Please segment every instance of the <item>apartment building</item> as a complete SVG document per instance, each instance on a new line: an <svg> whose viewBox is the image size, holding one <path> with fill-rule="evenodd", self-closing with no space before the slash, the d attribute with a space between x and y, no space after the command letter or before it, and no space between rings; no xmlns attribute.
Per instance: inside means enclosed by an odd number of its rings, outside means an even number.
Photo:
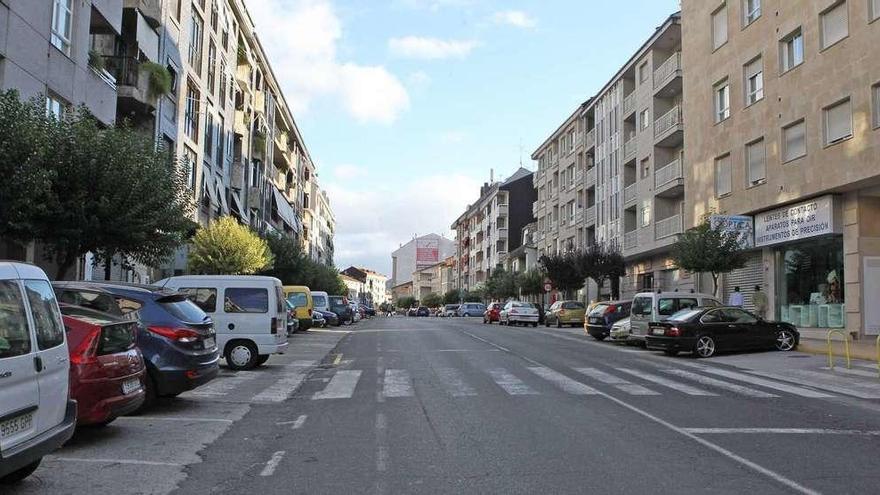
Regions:
<svg viewBox="0 0 880 495"><path fill-rule="evenodd" d="M503 265L509 251L518 248L522 242L522 227L534 221L531 205L535 202L536 193L533 184L532 172L524 168L520 168L504 181L486 183L481 187L479 199L468 207L464 213L452 224L451 229L456 231L457 248L457 282L460 289L470 290L486 281L496 267Z"/></svg>
<svg viewBox="0 0 880 495"><path fill-rule="evenodd" d="M669 255L670 248L681 231L685 196L683 173L684 132L682 114L683 90L681 47L681 16L674 13L661 24L649 38L596 94L572 113L531 156L539 165L534 179L539 198L533 207L537 218L536 246L540 253L554 253L583 248L595 242L617 245L627 261L627 274L621 285L621 296L627 297L642 289L686 289L692 286L691 277L675 269ZM587 298L607 297L609 290L590 287Z"/></svg>
<svg viewBox="0 0 880 495"><path fill-rule="evenodd" d="M875 0L818 0L798 3L779 0L731 0L726 2L682 1L684 66L702 68L683 75L688 94L684 107L687 140L685 181L688 194L687 226L696 225L707 212L739 216L750 228L747 244L750 250L749 266L728 275L723 285L726 294L737 284L745 291L746 306L750 306L753 286L761 285L771 304L767 316L796 324L806 336L823 337L828 328L842 328L858 337L880 334L880 213L880 68L875 53L880 40L880 3Z"/></svg>
<svg viewBox="0 0 880 495"><path fill-rule="evenodd" d="M436 264L416 270L412 275L413 281L413 296L420 301L429 294L438 294L442 296L447 292L456 288L453 284L455 267L455 257L451 256L446 259Z"/></svg>
<svg viewBox="0 0 880 495"><path fill-rule="evenodd" d="M399 248L391 253L392 259L392 275L389 288L394 288L412 280L412 274L419 269L436 264L440 261L454 255L456 251L454 242L438 234L427 234L422 236L415 237L405 244L401 244Z"/></svg>
<svg viewBox="0 0 880 495"><path fill-rule="evenodd" d="M388 280L387 277L373 270L361 267L350 266L340 272L341 274L354 279L358 281L362 284L363 292L358 295L358 300L363 303L368 304L379 304L385 301L386 285Z"/></svg>
<svg viewBox="0 0 880 495"><path fill-rule="evenodd" d="M317 201L316 208L315 225L313 229L317 237L315 245L314 259L319 262L329 265L333 265L335 251L334 240L336 225L335 217L330 206L330 201L326 191L319 188L316 197Z"/></svg>

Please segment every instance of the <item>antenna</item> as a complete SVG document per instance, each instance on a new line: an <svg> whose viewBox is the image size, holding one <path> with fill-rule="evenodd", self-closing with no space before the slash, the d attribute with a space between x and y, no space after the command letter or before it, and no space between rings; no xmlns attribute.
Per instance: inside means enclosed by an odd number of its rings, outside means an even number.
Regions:
<svg viewBox="0 0 880 495"><path fill-rule="evenodd" d="M522 161L523 151L522 138L520 138L519 143L519 166L522 167L523 165L523 159Z"/></svg>

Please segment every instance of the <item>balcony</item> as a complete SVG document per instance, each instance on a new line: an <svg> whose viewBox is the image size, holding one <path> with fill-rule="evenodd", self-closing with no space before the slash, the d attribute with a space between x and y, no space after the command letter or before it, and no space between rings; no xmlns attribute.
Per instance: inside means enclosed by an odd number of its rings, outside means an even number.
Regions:
<svg viewBox="0 0 880 495"><path fill-rule="evenodd" d="M624 234L624 249L627 250L635 249L639 243L637 242L638 236L637 229Z"/></svg>
<svg viewBox="0 0 880 495"><path fill-rule="evenodd" d="M655 222L655 239L660 239L682 233L682 222L681 215L678 214Z"/></svg>
<svg viewBox="0 0 880 495"><path fill-rule="evenodd" d="M133 8L138 10L150 24L153 28L157 28L161 23L162 19L161 12L161 0L124 0L123 8Z"/></svg>
<svg viewBox="0 0 880 495"><path fill-rule="evenodd" d="M635 96L634 91L624 98L623 103L623 117L625 118L635 111Z"/></svg>
<svg viewBox="0 0 880 495"><path fill-rule="evenodd" d="M655 145L662 147L678 147L683 142L683 122L681 106L677 105L670 110L654 122L654 133Z"/></svg>
<svg viewBox="0 0 880 495"><path fill-rule="evenodd" d="M537 217L538 211L540 207L540 203L537 201L535 201L532 205L532 210L533 216Z"/></svg>
<svg viewBox="0 0 880 495"><path fill-rule="evenodd" d="M584 220L586 224L594 224L596 220L596 209L595 205L588 207L584 210Z"/></svg>
<svg viewBox="0 0 880 495"><path fill-rule="evenodd" d="M496 217L507 217L509 214L509 207L506 203L502 205L498 205L496 208Z"/></svg>
<svg viewBox="0 0 880 495"><path fill-rule="evenodd" d="M676 52L659 66L653 73L653 86L655 95L659 97L669 98L682 93L682 77L681 56L681 52Z"/></svg>
<svg viewBox="0 0 880 495"><path fill-rule="evenodd" d="M121 115L130 116L140 116L151 115L157 104L157 100L150 88L150 74L146 71L141 70L141 62L133 57L111 56L104 56L105 70L115 78L118 98L118 110Z"/></svg>
<svg viewBox="0 0 880 495"><path fill-rule="evenodd" d="M637 143L634 137L624 143L623 151L624 161L625 162L635 157L637 147Z"/></svg>
<svg viewBox="0 0 880 495"><path fill-rule="evenodd" d="M682 160L680 157L659 169L655 171L654 181L655 195L662 197L677 197L683 195Z"/></svg>
<svg viewBox="0 0 880 495"><path fill-rule="evenodd" d="M586 174L586 178L585 183L587 187L592 186L596 184L596 167L594 166L587 169Z"/></svg>
<svg viewBox="0 0 880 495"><path fill-rule="evenodd" d="M624 188L624 204L627 204L633 202L637 199L637 185L638 184L634 183Z"/></svg>
<svg viewBox="0 0 880 495"><path fill-rule="evenodd" d="M584 142L584 146L585 150L588 150L595 147L595 128L586 133Z"/></svg>

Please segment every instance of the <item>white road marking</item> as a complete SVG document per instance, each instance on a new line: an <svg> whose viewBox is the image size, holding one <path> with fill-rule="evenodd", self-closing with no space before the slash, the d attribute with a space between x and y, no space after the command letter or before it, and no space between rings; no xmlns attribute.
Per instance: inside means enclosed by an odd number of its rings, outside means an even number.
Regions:
<svg viewBox="0 0 880 495"><path fill-rule="evenodd" d="M774 398L779 396L773 394L732 383L727 382L688 371L677 369L666 369L661 371L706 385L711 386L754 398Z"/></svg>
<svg viewBox="0 0 880 495"><path fill-rule="evenodd" d="M264 373L253 371L239 371L232 374L223 374L206 384L192 390L182 393L179 397L185 397L212 398L225 396L240 385L255 379Z"/></svg>
<svg viewBox="0 0 880 495"><path fill-rule="evenodd" d="M452 368L438 368L433 371L440 378L443 386L453 397L472 396L476 396L477 392L464 381L463 375L459 370Z"/></svg>
<svg viewBox="0 0 880 495"><path fill-rule="evenodd" d="M376 399L378 403L382 403L385 401L385 397L383 393L383 389L384 385L383 380L385 372L384 357L380 355L377 359L376 371L377 375ZM377 349L381 354L381 345L377 342Z"/></svg>
<svg viewBox="0 0 880 495"><path fill-rule="evenodd" d="M317 362L313 360L296 360L283 366L288 367L297 367L306 368L317 365Z"/></svg>
<svg viewBox="0 0 880 495"><path fill-rule="evenodd" d="M169 466L182 467L183 465L179 463L153 461L149 461L130 459L116 459L88 458L81 458L49 455L44 458L45 460L50 461L72 462L95 463L121 464L132 465L165 466Z"/></svg>
<svg viewBox="0 0 880 495"><path fill-rule="evenodd" d="M707 367L700 369L704 372L760 386L767 388L789 393L803 397L812 398L825 398L834 397L833 395L804 388L785 384L775 381L766 380L746 374L720 369Z"/></svg>
<svg viewBox="0 0 880 495"><path fill-rule="evenodd" d="M791 377L780 374L759 371L749 370L748 373L774 379L810 385L812 387L865 399L880 399L880 384L872 383L852 383L852 379L833 375L821 372L809 370L786 370L786 372L796 376ZM808 383L803 380L810 380Z"/></svg>
<svg viewBox="0 0 880 495"><path fill-rule="evenodd" d="M307 376L306 370L298 367L292 372L286 372L274 383L253 397L252 401L261 402L282 402L290 397L295 391L300 386Z"/></svg>
<svg viewBox="0 0 880 495"><path fill-rule="evenodd" d="M301 428L307 419L307 415L304 414L299 416L296 420L290 421L277 422L276 425L281 426L292 425L291 429L295 430Z"/></svg>
<svg viewBox="0 0 880 495"><path fill-rule="evenodd" d="M267 477L273 475L277 467L285 455L286 451L276 451L272 456L266 464L266 465L260 473L260 476Z"/></svg>
<svg viewBox="0 0 880 495"><path fill-rule="evenodd" d="M409 397L414 395L412 384L409 374L406 370L398 369L386 369L384 374L383 393L385 397Z"/></svg>
<svg viewBox="0 0 880 495"><path fill-rule="evenodd" d="M717 394L698 388L648 373L633 369L625 368L616 368L617 370L637 377L678 391L689 395L698 396L717 396Z"/></svg>
<svg viewBox="0 0 880 495"><path fill-rule="evenodd" d="M122 416L117 418L117 420L130 421L168 421L191 422L208 422L229 423L233 423L234 421L229 419L215 418L182 417L178 416L170 416L166 417L160 416Z"/></svg>
<svg viewBox="0 0 880 495"><path fill-rule="evenodd" d="M510 352L510 350L502 346L498 345L480 337L468 332L463 331L463 333L475 339L502 351L506 352Z"/></svg>
<svg viewBox="0 0 880 495"><path fill-rule="evenodd" d="M868 436L880 436L880 431L872 430L843 430L812 428L684 428L685 431L695 434L798 434L821 435L845 435Z"/></svg>
<svg viewBox="0 0 880 495"><path fill-rule="evenodd" d="M387 471L390 457L387 442L387 418L383 412L377 412L375 428L377 448L376 461L376 470L380 473Z"/></svg>
<svg viewBox="0 0 880 495"><path fill-rule="evenodd" d="M362 370L342 370L337 371L323 391L315 393L312 398L314 400L351 398L353 394L362 373Z"/></svg>
<svg viewBox="0 0 880 495"><path fill-rule="evenodd" d="M554 370L544 367L529 367L528 369L540 377L552 383L564 391L574 395L597 395L597 390Z"/></svg>
<svg viewBox="0 0 880 495"><path fill-rule="evenodd" d="M611 375L595 368L588 368L575 368L575 371L604 383L615 386L614 387L631 395L646 396L651 396L660 395L659 393L640 385L634 384L617 376Z"/></svg>
<svg viewBox="0 0 880 495"><path fill-rule="evenodd" d="M489 373L495 382L510 395L538 395L538 392L531 388L518 378L503 368L497 368L493 369L489 369Z"/></svg>

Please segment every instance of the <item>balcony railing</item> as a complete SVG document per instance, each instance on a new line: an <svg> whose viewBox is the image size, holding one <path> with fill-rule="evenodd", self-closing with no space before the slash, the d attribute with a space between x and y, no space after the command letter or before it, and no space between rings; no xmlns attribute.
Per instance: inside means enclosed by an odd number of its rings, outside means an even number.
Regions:
<svg viewBox="0 0 880 495"><path fill-rule="evenodd" d="M596 209L595 205L589 207L585 209L584 214L584 219L586 223L591 223L595 222L596 216Z"/></svg>
<svg viewBox="0 0 880 495"><path fill-rule="evenodd" d="M587 168L586 175L586 181L585 181L588 186L592 185L596 183L596 168L595 166L588 169Z"/></svg>
<svg viewBox="0 0 880 495"><path fill-rule="evenodd" d="M624 192L624 203L628 203L636 200L637 196L637 185L635 183L625 187Z"/></svg>
<svg viewBox="0 0 880 495"><path fill-rule="evenodd" d="M681 107L677 105L654 122L654 134L655 138L663 134L674 127L682 124L682 116Z"/></svg>
<svg viewBox="0 0 880 495"><path fill-rule="evenodd" d="M659 66L653 73L653 84L654 88L658 88L670 78L672 77L681 70L681 52L676 52Z"/></svg>
<svg viewBox="0 0 880 495"><path fill-rule="evenodd" d="M595 144L595 129L592 129L586 134L584 143L585 147L586 148L590 148L594 146Z"/></svg>
<svg viewBox="0 0 880 495"><path fill-rule="evenodd" d="M635 93L631 93L623 99L623 115L625 116L634 110L635 98Z"/></svg>
<svg viewBox="0 0 880 495"><path fill-rule="evenodd" d="M636 150L637 146L636 139L632 138L624 143L624 160L625 160L635 155Z"/></svg>
<svg viewBox="0 0 880 495"><path fill-rule="evenodd" d="M660 187L670 182L681 178L682 174L681 159L679 158L659 169L655 173L655 189Z"/></svg>
<svg viewBox="0 0 880 495"><path fill-rule="evenodd" d="M633 249L637 247L637 231L633 230L635 231L627 232L624 235L624 249Z"/></svg>
<svg viewBox="0 0 880 495"><path fill-rule="evenodd" d="M681 215L678 214L655 222L655 238L658 239L681 233L682 229L682 222Z"/></svg>

